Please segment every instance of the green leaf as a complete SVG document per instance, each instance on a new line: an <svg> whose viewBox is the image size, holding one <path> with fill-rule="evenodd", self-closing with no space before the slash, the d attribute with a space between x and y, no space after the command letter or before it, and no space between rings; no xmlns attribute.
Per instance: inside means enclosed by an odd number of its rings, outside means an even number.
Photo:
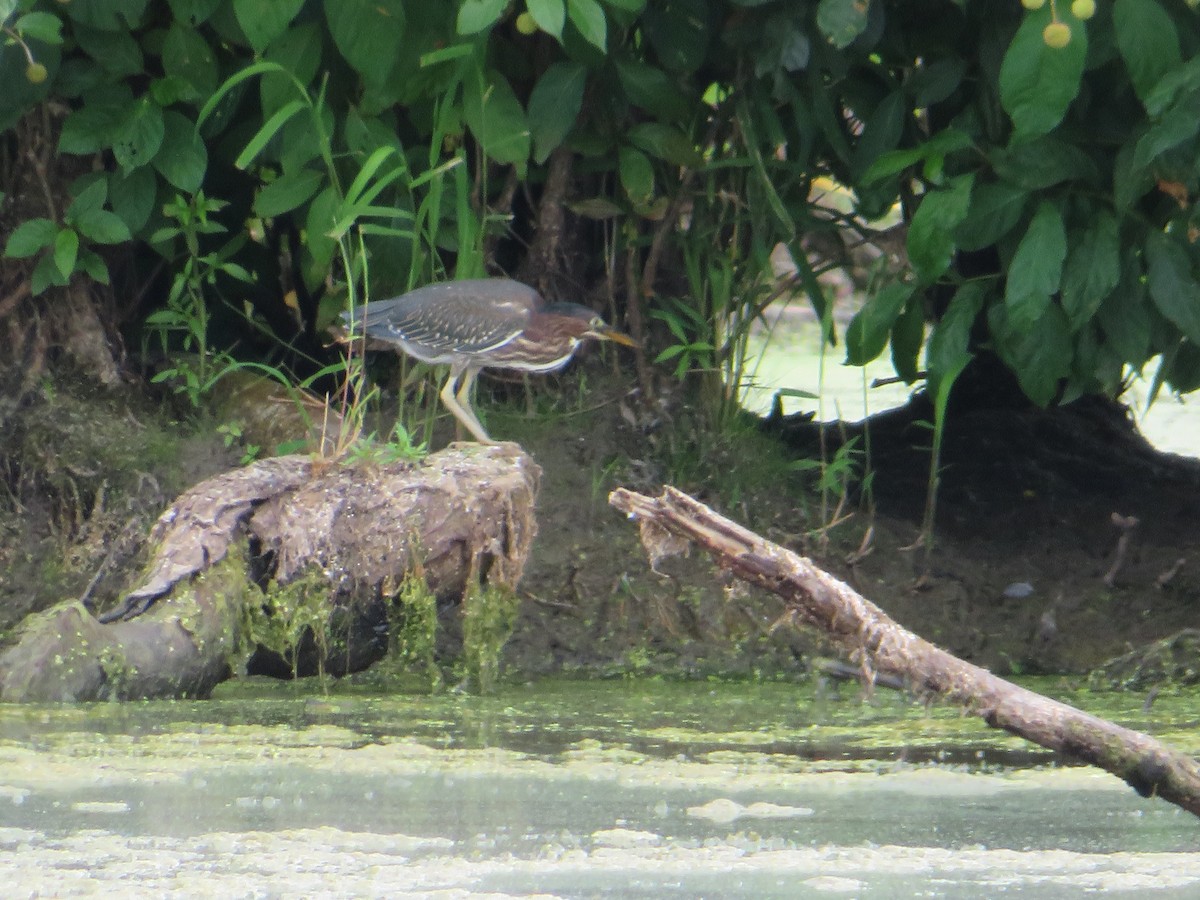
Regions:
<svg viewBox="0 0 1200 900"><path fill-rule="evenodd" d="M50 13L44 12L29 12L19 17L12 25L13 30L26 39L31 39L50 45L57 45L62 43L62 37L61 33L62 23L58 17ZM7 15L0 15L0 25L7 19Z"/></svg>
<svg viewBox="0 0 1200 900"><path fill-rule="evenodd" d="M568 208L574 213L582 217L597 220L611 219L621 215L625 212L623 208L610 200L602 197L595 197L569 203Z"/></svg>
<svg viewBox="0 0 1200 900"><path fill-rule="evenodd" d="M1156 0L1115 0L1112 7L1113 27L1117 46L1139 99L1145 103L1165 74L1181 66L1180 41L1172 18Z"/></svg>
<svg viewBox="0 0 1200 900"><path fill-rule="evenodd" d="M658 2L647 4L642 21L650 42L662 65L675 72L694 72L703 65L708 57L708 49L712 36L714 19L707 0L670 0L670 2Z"/></svg>
<svg viewBox="0 0 1200 900"><path fill-rule="evenodd" d="M83 155L97 152L110 146L128 117L132 115L136 104L144 101L134 101L131 96L119 98L113 96L97 101L89 101L81 108L71 113L64 122L60 136L58 149L62 152Z"/></svg>
<svg viewBox="0 0 1200 900"><path fill-rule="evenodd" d="M104 70L114 75L123 76L142 74L144 66L142 51L136 40L127 31L102 31L88 28L84 26L76 26L74 36L83 50L100 64Z"/></svg>
<svg viewBox="0 0 1200 900"><path fill-rule="evenodd" d="M101 244L116 244L131 240L131 233L123 220L114 213L107 210L100 209L88 211L79 216L75 223L80 233L89 240Z"/></svg>
<svg viewBox="0 0 1200 900"><path fill-rule="evenodd" d="M58 232L58 225L46 218L35 218L22 223L10 234L5 250L5 255L14 258L27 258L53 243Z"/></svg>
<svg viewBox="0 0 1200 900"><path fill-rule="evenodd" d="M1062 19L1072 30L1071 42L1064 48L1052 48L1046 45L1042 32L1051 20L1051 4L1046 4L1043 8L1026 14L1004 57L999 77L1001 103L1012 119L1016 132L1014 140L1026 139L1047 133L1061 121L1068 107L1078 93L1087 51L1087 29L1064 9Z"/></svg>
<svg viewBox="0 0 1200 900"><path fill-rule="evenodd" d="M957 246L962 250L975 251L993 245L1008 233L1020 219L1029 195L1027 191L1004 182L976 183L972 191L970 207L967 215L954 231Z"/></svg>
<svg viewBox="0 0 1200 900"><path fill-rule="evenodd" d="M1117 288L1106 297L1096 315L1096 320L1105 334L1106 341L1124 361L1139 369L1156 351L1151 348L1152 317L1159 318L1145 297L1147 292L1139 253L1130 247L1121 258L1121 279Z"/></svg>
<svg viewBox="0 0 1200 900"><path fill-rule="evenodd" d="M587 70L582 65L572 62L560 62L549 67L538 80L530 96L528 112L530 130L533 142L535 162L542 164L553 150L560 145L574 124L581 109Z"/></svg>
<svg viewBox="0 0 1200 900"><path fill-rule="evenodd" d="M467 124L487 155L498 162L512 164L523 167L529 156L531 140L525 114L506 78L494 69L483 73L477 73L465 79L463 113Z"/></svg>
<svg viewBox="0 0 1200 900"><path fill-rule="evenodd" d="M287 123L291 119L306 108L307 104L299 99L287 103L274 112L247 143L234 162L236 168L244 170L255 160L265 147Z"/></svg>
<svg viewBox="0 0 1200 900"><path fill-rule="evenodd" d="M1195 57L1169 71L1165 74L1145 99L1144 103L1147 111L1152 116L1158 116L1174 103L1181 94L1188 93L1200 88L1200 57Z"/></svg>
<svg viewBox="0 0 1200 900"><path fill-rule="evenodd" d="M1030 327L1040 318L1051 301L1051 296L1058 291L1067 249L1065 229L1061 213L1057 206L1049 201L1043 201L1038 208L1008 267L1005 294L1005 301L1011 326L1016 329Z"/></svg>
<svg viewBox="0 0 1200 900"><path fill-rule="evenodd" d="M887 285L870 297L848 325L846 332L847 365L863 366L877 358L887 346L890 332L915 291L912 285L896 282Z"/></svg>
<svg viewBox="0 0 1200 900"><path fill-rule="evenodd" d="M256 53L262 53L271 42L284 33L304 5L305 0L271 0L267 2L260 0L233 0L233 8L238 23L250 44Z"/></svg>
<svg viewBox="0 0 1200 900"><path fill-rule="evenodd" d="M886 96L866 118L852 155L851 163L854 170L860 172L868 170L882 154L894 150L901 138L906 120L910 117L907 98L902 91L897 90Z"/></svg>
<svg viewBox="0 0 1200 900"><path fill-rule="evenodd" d="M623 145L618 151L619 171L621 183L634 205L645 205L654 197L654 175L652 166L647 156L639 150Z"/></svg>
<svg viewBox="0 0 1200 900"><path fill-rule="evenodd" d="M1007 318L1007 306L997 304L989 310L989 325L1001 358L1014 371L1025 394L1036 404L1043 407L1052 403L1058 393L1061 380L1069 376L1073 359L1073 345L1066 316L1058 305L1049 304L1038 319L1025 328L1016 326Z"/></svg>
<svg viewBox="0 0 1200 900"><path fill-rule="evenodd" d="M64 228L58 232L55 238L53 255L54 263L60 274L66 279L74 272L79 248L79 236L72 228Z"/></svg>
<svg viewBox="0 0 1200 900"><path fill-rule="evenodd" d="M338 207L338 196L332 185L328 186L310 203L306 222L305 243L313 259L313 268L324 277L336 249L336 242L327 234L333 226Z"/></svg>
<svg viewBox="0 0 1200 900"><path fill-rule="evenodd" d="M159 151L163 141L165 129L163 111L148 98L143 98L134 105L114 137L112 149L116 160L124 172L149 163Z"/></svg>
<svg viewBox="0 0 1200 900"><path fill-rule="evenodd" d="M1151 299L1160 312L1192 341L1200 343L1200 286L1197 282L1192 259L1188 249L1179 238L1152 230L1147 236L1145 250L1148 267L1148 285Z"/></svg>
<svg viewBox="0 0 1200 900"><path fill-rule="evenodd" d="M125 175L119 172L112 172L109 177L109 190L110 202L113 212L121 218L131 233L139 231L148 221L155 203L157 187L157 180L151 167L140 167ZM169 118L169 112L165 118Z"/></svg>
<svg viewBox="0 0 1200 900"><path fill-rule="evenodd" d="M504 11L508 0L463 0L458 12L456 27L457 33L461 35L473 35L490 28L499 20Z"/></svg>
<svg viewBox="0 0 1200 900"><path fill-rule="evenodd" d="M605 14L602 8L596 0L567 0L567 13L570 20L586 41L603 52L607 52L607 23Z"/></svg>
<svg viewBox="0 0 1200 900"><path fill-rule="evenodd" d="M66 12L71 19L94 28L109 30L117 30L136 27L140 24L147 0L88 0L82 3L74 2L66 5Z"/></svg>
<svg viewBox="0 0 1200 900"><path fill-rule="evenodd" d="M687 120L691 114L692 103L662 69L656 68L640 60L627 59L615 61L615 65L620 83L628 98L633 104L649 112L659 119L675 122Z"/></svg>
<svg viewBox="0 0 1200 900"><path fill-rule="evenodd" d="M402 47L406 29L406 17L402 0L325 0L324 7L331 34L340 52L356 71L370 84L383 84L394 66L398 47Z"/></svg>
<svg viewBox="0 0 1200 900"><path fill-rule="evenodd" d="M108 185L101 175L93 181L77 195L66 211L65 217L69 222L73 222L80 216L102 208L107 197Z"/></svg>
<svg viewBox="0 0 1200 900"><path fill-rule="evenodd" d="M972 358L971 347L971 336L976 319L982 309L986 294L986 287L978 282L969 282L959 287L942 316L935 326L926 347L926 366L928 383L931 393L936 396L943 381L955 378Z"/></svg>
<svg viewBox="0 0 1200 900"><path fill-rule="evenodd" d="M194 28L206 22L221 4L222 0L169 0L169 4L176 20L190 27ZM267 6L272 5L269 1L260 5Z"/></svg>
<svg viewBox="0 0 1200 900"><path fill-rule="evenodd" d="M325 176L321 173L307 168L296 172L286 173L264 187L257 195L254 202L254 210L260 217L271 218L293 210L311 198L325 181Z"/></svg>
<svg viewBox="0 0 1200 900"><path fill-rule="evenodd" d="M1030 191L1040 190L1068 180L1099 180L1095 165L1085 151L1079 147L1056 138L1048 136L994 150L988 155L996 172L1003 180Z"/></svg>
<svg viewBox="0 0 1200 900"><path fill-rule="evenodd" d="M702 163L702 156L690 137L679 128L675 126L657 122L645 122L634 126L627 134L627 138L630 143L651 155L681 167L696 167Z"/></svg>
<svg viewBox="0 0 1200 900"><path fill-rule="evenodd" d="M919 377L918 358L925 336L925 319L923 305L919 300L911 300L892 328L891 337L891 353L893 366L898 375L908 384L914 383Z"/></svg>
<svg viewBox="0 0 1200 900"><path fill-rule="evenodd" d="M80 252L79 267L97 283L110 284L111 280L107 265L99 255L93 251L85 249Z"/></svg>
<svg viewBox="0 0 1200 900"><path fill-rule="evenodd" d="M199 31L177 22L171 26L164 41L161 60L165 74L179 78L189 84L195 92L194 100L198 100L209 97L216 89L219 77L214 52Z"/></svg>
<svg viewBox="0 0 1200 900"><path fill-rule="evenodd" d="M607 5L619 9L632 13L641 13L647 4L647 0L603 0Z"/></svg>
<svg viewBox="0 0 1200 900"><path fill-rule="evenodd" d="M861 184L868 185L903 171L919 162L935 158L943 159L954 152L972 147L973 143L969 135L952 127L948 127L938 132L930 139L917 147L886 152L873 161L860 180Z"/></svg>
<svg viewBox="0 0 1200 900"><path fill-rule="evenodd" d="M1151 125L1137 143L1130 165L1134 171L1147 169L1157 158L1200 133L1200 92L1185 96L1178 104L1171 107L1158 121Z"/></svg>
<svg viewBox="0 0 1200 900"><path fill-rule="evenodd" d="M953 230L965 217L969 209L974 175L962 175L951 179L945 188L930 191L925 194L910 224L907 242L910 261L915 272L924 283L932 282L942 275L949 266L954 249Z"/></svg>
<svg viewBox="0 0 1200 900"><path fill-rule="evenodd" d="M1077 330L1093 317L1103 301L1120 281L1120 250L1118 221L1110 212L1101 211L1093 216L1086 230L1071 233L1069 243L1070 249L1063 272L1061 288L1062 303L1073 330Z"/></svg>
<svg viewBox="0 0 1200 900"><path fill-rule="evenodd" d="M967 63L961 59L940 59L917 68L904 82L903 88L912 98L913 106L920 109L939 103L948 98L959 86L962 82L967 70Z"/></svg>
<svg viewBox="0 0 1200 900"><path fill-rule="evenodd" d="M318 27L320 21L309 21L290 28L272 42L264 53L264 59L275 66L274 70L264 72L259 84L259 89L263 116L268 116L288 102L298 98L297 84L307 86L311 84L326 52L324 48L324 29Z"/></svg>
<svg viewBox="0 0 1200 900"><path fill-rule="evenodd" d="M526 0L526 5L529 13L537 24L540 30L553 36L561 42L562 36L562 30L565 23L566 10L564 0Z"/></svg>
<svg viewBox="0 0 1200 900"><path fill-rule="evenodd" d="M843 49L851 44L867 27L869 4L866 0L820 0L817 13L817 26L830 43L838 49Z"/></svg>
<svg viewBox="0 0 1200 900"><path fill-rule="evenodd" d="M65 286L68 280L59 270L52 254L47 254L40 259L35 267L31 277L31 291L35 296L40 294L51 286Z"/></svg>
<svg viewBox="0 0 1200 900"><path fill-rule="evenodd" d="M173 110L167 110L163 115L166 131L162 145L152 161L154 167L168 183L181 190L190 193L198 190L206 173L208 164L207 149L198 132L197 126L182 114Z"/></svg>

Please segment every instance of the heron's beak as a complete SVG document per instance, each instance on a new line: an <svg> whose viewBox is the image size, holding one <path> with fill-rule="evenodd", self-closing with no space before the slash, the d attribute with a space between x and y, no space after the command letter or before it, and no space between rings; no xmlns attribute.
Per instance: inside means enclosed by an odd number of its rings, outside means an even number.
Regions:
<svg viewBox="0 0 1200 900"><path fill-rule="evenodd" d="M614 342L624 346L636 348L639 344L634 339L628 335L610 328L605 328L587 332L589 335L601 340L606 340Z"/></svg>

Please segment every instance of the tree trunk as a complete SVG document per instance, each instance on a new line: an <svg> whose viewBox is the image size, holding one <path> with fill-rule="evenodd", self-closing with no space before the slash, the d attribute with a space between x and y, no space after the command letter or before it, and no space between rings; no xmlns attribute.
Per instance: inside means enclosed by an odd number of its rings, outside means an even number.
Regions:
<svg viewBox="0 0 1200 900"><path fill-rule="evenodd" d="M953 656L899 626L876 606L805 559L722 517L680 491L668 486L657 500L622 488L611 493L610 504L639 520L642 541L653 564L695 542L714 556L719 564L747 582L777 593L794 616L824 631L852 653L869 679L880 673L900 677L918 692L943 696L957 702L990 724L1063 754L1100 767L1122 778L1143 796L1156 795L1200 816L1200 769L1194 759L1170 749L1148 736L1119 726L1020 687Z"/></svg>
<svg viewBox="0 0 1200 900"><path fill-rule="evenodd" d="M326 621L360 613L374 617L372 628L346 628L352 634L373 630L379 611L412 575L423 578L429 591L444 603L462 600L474 585L516 586L537 528L532 514L541 470L515 443L490 446L454 445L417 463L316 464L307 456L274 457L202 482L177 499L151 530L155 553L143 579L118 608L96 619L82 603L68 602L27 620L17 643L0 656L0 701L47 701L204 696L255 650L262 637L253 630L264 614L298 620L287 603L305 603L304 611ZM386 650L386 627L381 645L329 649L325 668L340 672L366 667Z"/></svg>

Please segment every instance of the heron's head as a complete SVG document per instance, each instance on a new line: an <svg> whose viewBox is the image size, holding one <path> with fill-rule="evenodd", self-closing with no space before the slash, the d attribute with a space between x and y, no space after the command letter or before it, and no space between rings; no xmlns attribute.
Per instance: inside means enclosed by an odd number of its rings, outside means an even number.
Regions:
<svg viewBox="0 0 1200 900"><path fill-rule="evenodd" d="M617 330L608 324L593 310L580 304L568 303L556 303L548 306L543 310L543 314L577 340L590 338L611 341L625 346L636 347L637 343L632 337Z"/></svg>

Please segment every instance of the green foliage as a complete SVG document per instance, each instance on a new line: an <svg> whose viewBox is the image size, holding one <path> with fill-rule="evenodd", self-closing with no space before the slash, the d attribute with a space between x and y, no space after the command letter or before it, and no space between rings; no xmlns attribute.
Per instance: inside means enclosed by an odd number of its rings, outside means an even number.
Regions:
<svg viewBox="0 0 1200 900"><path fill-rule="evenodd" d="M102 161L74 187L69 210L48 209L12 231L5 253L36 260L33 286L40 291L80 274L108 279L100 248L125 241L169 261L173 288L148 323L175 350L235 346L252 330L302 318L280 344L321 331L348 302L394 293L437 277L482 275L500 237L521 234L511 216L516 180L535 204L555 150L573 157L569 209L599 222L612 253L685 262L689 289L642 297L668 346L661 360L713 390L711 377L739 378L739 337L769 294L771 249L783 241L800 267L796 281L839 339L801 240L815 230L857 227L898 209L907 227L908 271L893 285L880 285L845 337L850 362L864 364L891 344L898 374L912 381L923 363L932 385L953 382L958 362L986 345L1015 371L1025 392L1039 404L1121 389L1125 372L1162 353L1162 383L1184 391L1196 384L1196 219L1191 198L1200 193L1200 21L1181 0L1111 0L1084 23L1061 2L1033 11L984 0L932 0L919 6L883 0L523 0L344 0L209 0L198 2L0 0L5 52L0 55L0 130L49 97L66 110L57 150ZM811 188L820 177L850 189L855 208L831 222L814 211ZM1055 16L1071 28L1066 47L1049 48L1042 31ZM969 283L975 318L966 329L951 307ZM213 202L205 232L183 221Z"/></svg>
<svg viewBox="0 0 1200 900"><path fill-rule="evenodd" d="M32 275L31 287L34 294L39 294L51 285L66 285L73 274L82 272L101 283L109 284L109 273L106 263L88 244L116 244L130 239L130 232L123 220L112 212L102 208L106 198L107 184L103 178L79 180L85 183L64 214L61 226L48 218L36 218L25 221L12 232L5 247L5 254L13 258L40 257Z"/></svg>

